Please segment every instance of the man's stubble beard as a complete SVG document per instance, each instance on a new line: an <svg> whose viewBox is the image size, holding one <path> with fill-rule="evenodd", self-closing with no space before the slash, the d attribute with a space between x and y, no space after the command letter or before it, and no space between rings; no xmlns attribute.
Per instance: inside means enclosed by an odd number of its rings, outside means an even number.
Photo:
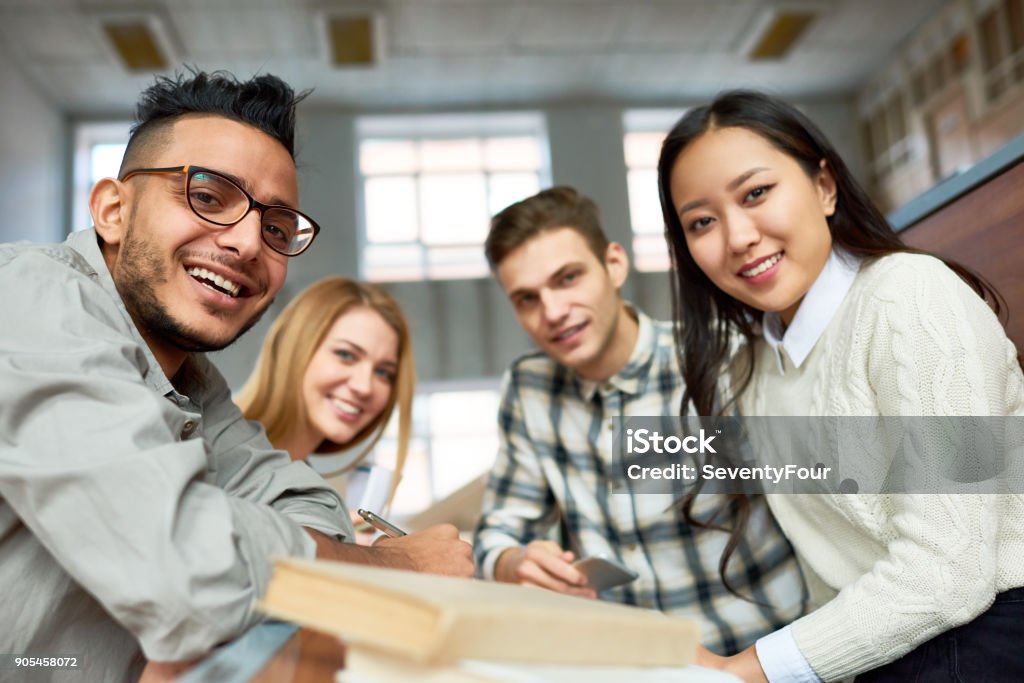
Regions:
<svg viewBox="0 0 1024 683"><path fill-rule="evenodd" d="M205 336L202 331L191 328L173 317L156 295L154 285L165 284L169 277L157 246L141 238L136 239L134 227L135 211L133 209L118 258L118 273L114 278L115 284L129 314L145 336L158 340L187 352L205 352L218 351L227 347L243 335L257 323L273 301L270 300L249 319L234 336L228 339L218 339ZM219 311L207 308L209 312L217 317L223 314Z"/></svg>

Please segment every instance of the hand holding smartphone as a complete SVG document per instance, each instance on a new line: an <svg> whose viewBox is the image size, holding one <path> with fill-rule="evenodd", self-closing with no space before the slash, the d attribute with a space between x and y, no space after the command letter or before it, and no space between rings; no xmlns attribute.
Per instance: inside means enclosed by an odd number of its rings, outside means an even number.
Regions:
<svg viewBox="0 0 1024 683"><path fill-rule="evenodd" d="M588 586L599 592L634 581L638 578L638 573L621 564L602 555L578 559L573 563L573 567L587 578Z"/></svg>

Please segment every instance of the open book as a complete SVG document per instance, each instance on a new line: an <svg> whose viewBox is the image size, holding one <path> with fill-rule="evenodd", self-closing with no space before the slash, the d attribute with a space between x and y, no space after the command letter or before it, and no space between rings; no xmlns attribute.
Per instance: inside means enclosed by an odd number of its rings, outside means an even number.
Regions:
<svg viewBox="0 0 1024 683"><path fill-rule="evenodd" d="M694 661L700 628L694 622L628 606L579 598L524 586L438 576L333 562L286 558L275 561L275 571L260 608L273 616L334 634L355 649L368 649L416 663L448 664L467 659L597 665L685 666Z"/></svg>

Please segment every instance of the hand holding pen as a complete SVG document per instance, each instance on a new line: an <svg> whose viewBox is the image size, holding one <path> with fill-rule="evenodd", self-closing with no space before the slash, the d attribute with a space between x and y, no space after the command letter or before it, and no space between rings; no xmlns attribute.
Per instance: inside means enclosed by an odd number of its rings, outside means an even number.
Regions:
<svg viewBox="0 0 1024 683"><path fill-rule="evenodd" d="M467 543L459 539L458 530L453 525L447 524L438 525L410 534L372 512L361 509L357 513L370 524L385 535L374 544L374 548L386 551L400 551L404 561L394 566L423 572L466 577L473 576L475 567L472 556L472 547Z"/></svg>
<svg viewBox="0 0 1024 683"><path fill-rule="evenodd" d="M359 509L358 514L371 526L384 534L390 538L396 538L405 536L408 534L403 530L371 511Z"/></svg>

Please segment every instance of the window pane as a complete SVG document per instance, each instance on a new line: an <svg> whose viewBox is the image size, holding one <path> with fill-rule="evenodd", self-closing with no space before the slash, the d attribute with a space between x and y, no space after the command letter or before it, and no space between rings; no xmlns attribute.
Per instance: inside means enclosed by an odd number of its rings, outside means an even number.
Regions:
<svg viewBox="0 0 1024 683"><path fill-rule="evenodd" d="M627 189L633 237L633 266L640 271L662 271L668 268L668 258L663 236L664 229L657 184L657 163L665 133L651 125L647 130L635 130L624 134L623 148L627 169Z"/></svg>
<svg viewBox="0 0 1024 683"><path fill-rule="evenodd" d="M670 266L670 259L666 242L663 235L635 235L633 243L635 267L638 271L647 272L668 270Z"/></svg>
<svg viewBox="0 0 1024 683"><path fill-rule="evenodd" d="M890 146L900 142L906 135L906 126L902 96L897 94L890 99L888 110L890 136L891 134Z"/></svg>
<svg viewBox="0 0 1024 683"><path fill-rule="evenodd" d="M457 139L455 140L425 140L420 143L420 168L425 172L446 171L468 171L479 170L482 165L482 147L480 139Z"/></svg>
<svg viewBox="0 0 1024 683"><path fill-rule="evenodd" d="M922 105L930 93L927 89L926 81L923 69L919 69L911 75L910 81L912 102L916 106Z"/></svg>
<svg viewBox="0 0 1024 683"><path fill-rule="evenodd" d="M928 64L926 74L927 91L932 95L941 92L946 85L946 81L944 65L944 56L940 51Z"/></svg>
<svg viewBox="0 0 1024 683"><path fill-rule="evenodd" d="M489 470L492 465L498 446L497 412L500 393L495 389L419 391L413 399L414 433L401 481L396 494L392 512L398 519L418 513ZM397 443L397 414L390 421L372 456L374 462L383 467L395 469Z"/></svg>
<svg viewBox="0 0 1024 683"><path fill-rule="evenodd" d="M396 491L392 507L392 513L397 517L414 514L427 508L433 502L431 473L430 462L425 441L419 438L411 440L400 482ZM392 456L391 464L386 466L394 467L394 461Z"/></svg>
<svg viewBox="0 0 1024 683"><path fill-rule="evenodd" d="M540 190L538 177L536 173L496 173L489 178L490 190L488 201L488 218L512 204L535 194Z"/></svg>
<svg viewBox="0 0 1024 683"><path fill-rule="evenodd" d="M388 141L366 140L360 144L360 170L365 175L373 175L393 173L413 173L416 168L416 156L414 144L410 141Z"/></svg>
<svg viewBox="0 0 1024 683"><path fill-rule="evenodd" d="M627 168L656 168L662 142L666 134L659 132L634 132L625 134L624 141L624 151Z"/></svg>
<svg viewBox="0 0 1024 683"><path fill-rule="evenodd" d="M993 7L981 20L979 24L983 63L983 70L988 73L1002 61L1000 42L1000 33L997 12Z"/></svg>
<svg viewBox="0 0 1024 683"><path fill-rule="evenodd" d="M357 121L357 132L365 136L360 143L360 167L364 182L363 214L360 228L365 246L385 246L391 244L405 248L418 244L421 250L415 259L407 252L378 250L363 256L363 272L366 277L387 273L390 279L479 277L488 274L482 248L492 214L538 191L548 163L541 116L516 113L472 116L444 115L367 118ZM401 272L402 264L386 262L392 252L402 256L406 264L415 267L415 273Z"/></svg>
<svg viewBox="0 0 1024 683"><path fill-rule="evenodd" d="M451 494L464 485L490 470L493 465L498 445L498 436L483 436L440 437L432 440L431 448L432 458L432 473L435 499L441 499ZM491 423L496 418L491 415Z"/></svg>
<svg viewBox="0 0 1024 683"><path fill-rule="evenodd" d="M1011 51L1014 53L1024 48L1024 0L1009 0L1007 7L1009 30L1011 45Z"/></svg>
<svg viewBox="0 0 1024 683"><path fill-rule="evenodd" d="M484 176L480 173L431 176L423 176L420 187L420 195L422 222L422 240L427 245L482 244L488 228L485 182Z"/></svg>
<svg viewBox="0 0 1024 683"><path fill-rule="evenodd" d="M495 432L498 409L498 394L492 390L482 391L451 391L437 392L430 395L429 400L430 429L433 435L446 435L489 434Z"/></svg>
<svg viewBox="0 0 1024 683"><path fill-rule="evenodd" d="M90 162L90 175L92 184L103 178L110 177L117 177L120 166L127 144L97 144L92 147Z"/></svg>
<svg viewBox="0 0 1024 683"><path fill-rule="evenodd" d="M365 182L366 235L368 243L408 242L416 240L418 235L415 180L411 177L383 177L379 178L368 178Z"/></svg>
<svg viewBox="0 0 1024 683"><path fill-rule="evenodd" d="M444 497L491 468L498 446L497 430L498 394L494 390L475 391L440 392L430 395L429 412L431 425L433 470L436 497Z"/></svg>
<svg viewBox="0 0 1024 683"><path fill-rule="evenodd" d="M635 234L652 234L663 235L664 226L658 193L657 178L657 170L630 170L627 174L628 193L631 221Z"/></svg>
<svg viewBox="0 0 1024 683"><path fill-rule="evenodd" d="M364 256L364 278L374 281L395 281L418 280L424 277L423 249L419 244L413 245L366 245L363 252Z"/></svg>
<svg viewBox="0 0 1024 683"><path fill-rule="evenodd" d="M451 279L482 278L488 276L489 271L482 245L455 247L432 247L427 250L427 278L432 279Z"/></svg>
<svg viewBox="0 0 1024 683"><path fill-rule="evenodd" d="M534 170L540 168L540 149L538 139L531 137L516 137L512 138L489 138L484 143L484 169L493 171Z"/></svg>

